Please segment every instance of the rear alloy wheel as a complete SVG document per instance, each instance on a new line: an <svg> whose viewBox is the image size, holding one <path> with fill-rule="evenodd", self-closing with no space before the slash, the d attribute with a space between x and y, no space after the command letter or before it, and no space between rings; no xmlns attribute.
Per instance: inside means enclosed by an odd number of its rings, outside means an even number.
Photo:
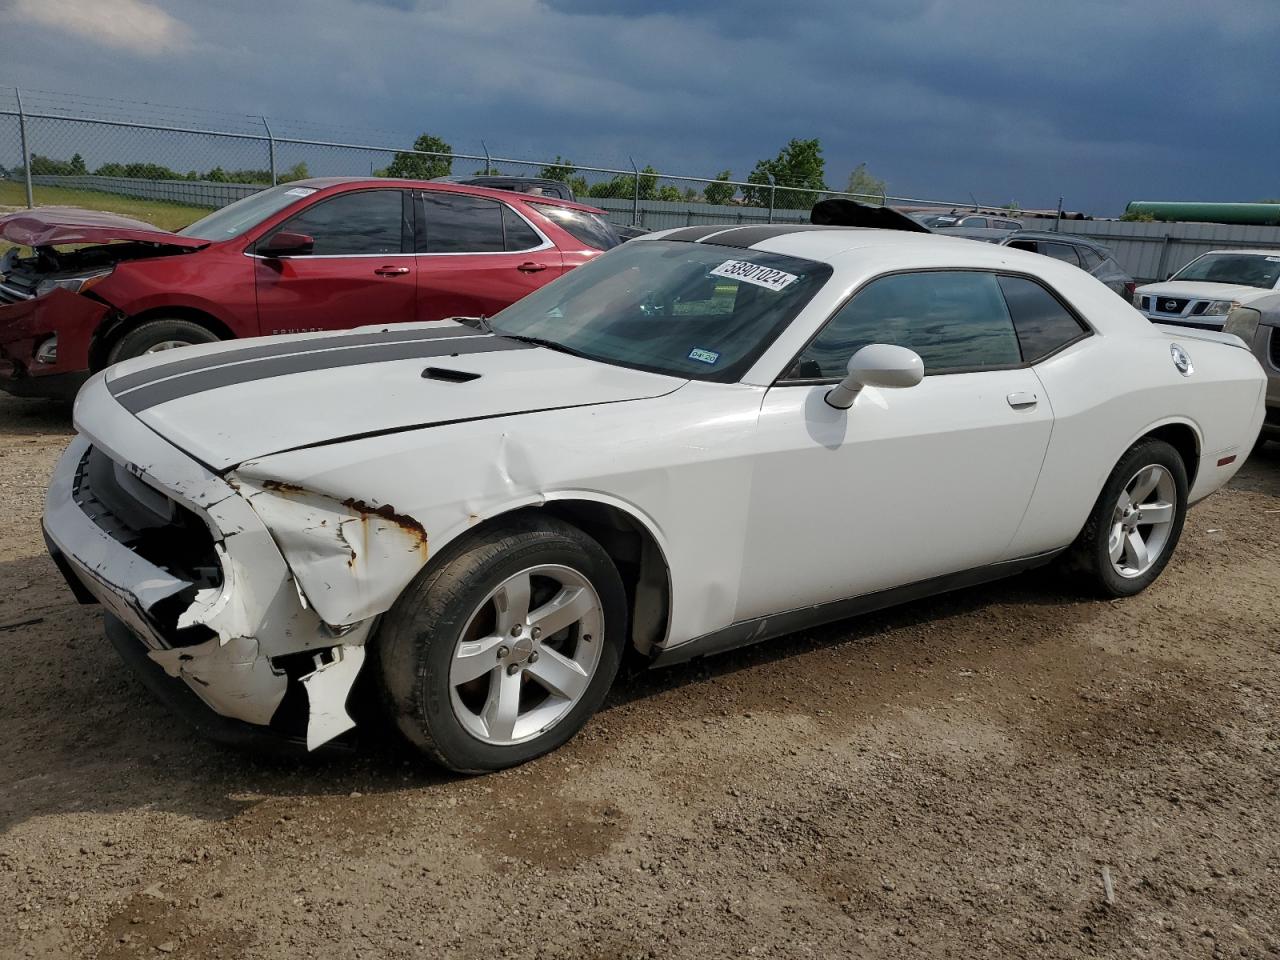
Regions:
<svg viewBox="0 0 1280 960"><path fill-rule="evenodd" d="M1112 513L1111 529L1108 535L1108 553L1114 570L1124 578L1142 577L1163 555L1174 523L1178 495L1172 474L1164 466L1153 464L1142 469L1131 478L1118 497Z"/></svg>
<svg viewBox="0 0 1280 960"><path fill-rule="evenodd" d="M141 324L122 335L109 352L107 361L109 365L140 356L197 344L216 342L219 338L208 329L194 322L181 319L156 319Z"/></svg>
<svg viewBox="0 0 1280 960"><path fill-rule="evenodd" d="M551 520L523 517L510 527L483 533L411 583L384 618L374 644L384 696L393 719L407 738L439 763L459 772L482 772L516 765L553 749L570 739L602 703L620 663L625 627L625 592L615 567L599 544L576 528Z"/></svg>
<svg viewBox="0 0 1280 960"><path fill-rule="evenodd" d="M1086 572L1104 594L1119 598L1139 593L1153 582L1168 562L1179 539L1186 515L1188 487L1185 465L1175 448L1160 440L1148 439L1136 443L1113 470L1074 548L1076 564Z"/></svg>

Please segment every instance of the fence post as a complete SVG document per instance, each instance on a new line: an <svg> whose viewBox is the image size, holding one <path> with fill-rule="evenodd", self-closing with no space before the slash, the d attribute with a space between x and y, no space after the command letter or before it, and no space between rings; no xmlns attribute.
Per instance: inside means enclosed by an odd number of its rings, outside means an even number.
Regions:
<svg viewBox="0 0 1280 960"><path fill-rule="evenodd" d="M774 223L774 217L776 194L776 179L770 173L770 191L768 215L768 223Z"/></svg>
<svg viewBox="0 0 1280 960"><path fill-rule="evenodd" d="M480 140L485 158L485 164L484 175L490 175L495 172L492 167L489 151L485 142L486 141Z"/></svg>
<svg viewBox="0 0 1280 960"><path fill-rule="evenodd" d="M21 149L23 160L27 209L34 208L31 163L30 153L28 146L26 120L22 104L20 89L15 86L15 92L19 122Z"/></svg>
<svg viewBox="0 0 1280 960"><path fill-rule="evenodd" d="M1060 226L1063 216L1063 204L1064 198L1060 195L1058 204L1054 230L1056 232L1060 232Z"/></svg>
<svg viewBox="0 0 1280 960"><path fill-rule="evenodd" d="M1169 272L1167 269L1168 257L1172 239L1171 233L1167 231L1163 236L1156 274L1155 282L1162 282L1168 279Z"/></svg>
<svg viewBox="0 0 1280 960"><path fill-rule="evenodd" d="M633 212L633 225L640 225L640 178L638 169L633 158L629 156L629 160L633 169L634 173Z"/></svg>
<svg viewBox="0 0 1280 960"><path fill-rule="evenodd" d="M269 158L271 181L272 186L277 186L277 180L276 144L267 120L264 114L260 118L266 131L269 147Z"/></svg>

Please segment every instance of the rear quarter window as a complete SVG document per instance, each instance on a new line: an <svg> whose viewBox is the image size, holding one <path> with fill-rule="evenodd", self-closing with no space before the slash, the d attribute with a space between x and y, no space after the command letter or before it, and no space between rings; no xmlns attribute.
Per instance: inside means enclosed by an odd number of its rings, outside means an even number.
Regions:
<svg viewBox="0 0 1280 960"><path fill-rule="evenodd" d="M1023 362L1032 363L1045 358L1087 334L1087 328L1052 294L1038 283L1024 277L1001 275L999 281L1017 336Z"/></svg>

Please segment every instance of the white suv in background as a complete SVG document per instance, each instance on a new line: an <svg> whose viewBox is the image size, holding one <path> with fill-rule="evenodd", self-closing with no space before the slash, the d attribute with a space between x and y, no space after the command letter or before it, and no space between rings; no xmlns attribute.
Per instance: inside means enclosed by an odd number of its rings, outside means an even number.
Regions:
<svg viewBox="0 0 1280 960"><path fill-rule="evenodd" d="M1236 305L1248 303L1280 287L1280 250L1221 250L1205 253L1172 275L1168 281L1140 286L1135 293L1135 304L1151 321L1221 330L1231 309Z"/></svg>

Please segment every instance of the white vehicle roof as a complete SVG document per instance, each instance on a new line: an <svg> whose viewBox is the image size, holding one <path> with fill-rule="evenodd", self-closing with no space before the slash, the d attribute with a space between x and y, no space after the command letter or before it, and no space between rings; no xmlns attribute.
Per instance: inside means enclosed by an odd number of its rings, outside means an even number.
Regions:
<svg viewBox="0 0 1280 960"><path fill-rule="evenodd" d="M965 269L1004 271L1033 276L1045 282L1100 334L1151 337L1155 332L1147 319L1091 275L1073 265L1032 252L960 237L912 231L854 227L775 224L748 226L714 225L682 228L651 234L632 242L679 240L774 253L828 263L835 269L832 278L761 357L743 382L771 383L779 365L800 350L816 328L814 324L834 312L853 292L878 275L906 270Z"/></svg>

